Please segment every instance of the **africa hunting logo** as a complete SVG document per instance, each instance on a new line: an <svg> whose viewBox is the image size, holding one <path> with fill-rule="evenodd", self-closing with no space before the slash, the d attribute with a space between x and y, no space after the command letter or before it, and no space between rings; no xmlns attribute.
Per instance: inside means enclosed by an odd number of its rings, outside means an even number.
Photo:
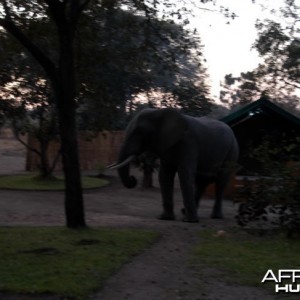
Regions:
<svg viewBox="0 0 300 300"><path fill-rule="evenodd" d="M284 269L278 270L277 274L276 274L270 269L269 269L264 276L261 282L263 283L270 282L274 282L275 284L275 292L278 293L282 292L287 293L300 293L300 270L292 269Z"/></svg>

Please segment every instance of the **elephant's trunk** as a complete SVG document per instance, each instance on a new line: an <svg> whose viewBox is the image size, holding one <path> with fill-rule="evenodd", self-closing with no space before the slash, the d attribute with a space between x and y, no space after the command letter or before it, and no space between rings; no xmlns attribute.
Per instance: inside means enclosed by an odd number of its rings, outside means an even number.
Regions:
<svg viewBox="0 0 300 300"><path fill-rule="evenodd" d="M133 188L135 187L137 183L136 179L132 176L130 176L130 163L135 157L136 156L132 155L123 160L119 160L119 162L117 163L115 163L107 167L107 168L112 169L118 169L119 177L120 177L123 184L125 186L128 188Z"/></svg>
<svg viewBox="0 0 300 300"><path fill-rule="evenodd" d="M133 188L137 185L137 181L135 177L130 175L130 164L128 164L118 169L118 173L121 180L124 186L128 188Z"/></svg>
<svg viewBox="0 0 300 300"><path fill-rule="evenodd" d="M137 185L137 181L135 177L130 175L130 162L135 159L136 155L133 153L135 153L131 148L133 147L129 147L128 143L124 144L121 150L118 159L118 163L112 168L117 168L119 176L123 185L128 188L133 188Z"/></svg>

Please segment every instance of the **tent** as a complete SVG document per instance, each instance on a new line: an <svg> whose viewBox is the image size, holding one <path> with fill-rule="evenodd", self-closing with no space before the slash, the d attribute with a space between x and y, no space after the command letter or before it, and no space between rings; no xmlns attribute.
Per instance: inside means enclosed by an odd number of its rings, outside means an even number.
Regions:
<svg viewBox="0 0 300 300"><path fill-rule="evenodd" d="M291 160L292 155L294 160L296 156L300 155L300 147L293 147L293 151L288 151L291 149L290 145L296 141L298 136L300 142L300 118L299 118L271 101L267 97L263 97L258 100L243 107L222 118L221 120L231 126L237 138L240 148L240 163L243 167L243 171L252 171L257 167L251 160L251 154L253 150L267 140L269 141L274 150L276 148L280 150L275 159Z"/></svg>

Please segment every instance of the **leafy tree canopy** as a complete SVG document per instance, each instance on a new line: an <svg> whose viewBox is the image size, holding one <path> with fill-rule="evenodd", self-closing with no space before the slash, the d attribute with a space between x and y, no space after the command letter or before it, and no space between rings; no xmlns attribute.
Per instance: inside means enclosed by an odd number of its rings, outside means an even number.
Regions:
<svg viewBox="0 0 300 300"><path fill-rule="evenodd" d="M285 6L278 11L273 12L277 19L268 19L261 21L257 21L256 27L258 31L258 37L254 45L254 47L263 59L263 62L254 70L242 73L239 77L234 77L230 74L225 76L225 81L221 97L223 101L232 105L247 103L257 99L262 95L268 95L269 97L294 108L299 104L299 99L297 93L299 94L300 82L300 32L299 21L300 9L295 0L285 0Z"/></svg>
<svg viewBox="0 0 300 300"><path fill-rule="evenodd" d="M147 5L142 1L130 1L92 1L81 17L75 39L75 53L77 73L78 92L77 97L80 129L123 128L126 121L126 113L140 104L134 100L136 95L140 93L145 93L149 95L156 91L156 97L160 100L160 95L165 94L156 105L178 106L183 107L186 112L199 111L207 113L210 107L206 82L207 74L203 63L200 40L195 33L187 31L181 26L187 23L188 10L175 10L171 0L168 9L163 14L164 0L159 9L153 5ZM7 38L6 32L2 31L0 37L3 47L0 51L0 59L1 71L0 76L2 100L10 100L10 104L14 102L12 108L21 105L28 108L53 103L49 81L44 71L18 43ZM28 36L34 40L36 45L45 51L48 57L57 62L59 58L57 51L59 42L53 24L49 19L47 13L48 8L44 1L25 2L19 1L7 4L14 8L10 10L10 15ZM174 25L174 18L182 20L181 24ZM173 11L173 19L170 19L169 11ZM19 115L20 109L13 111ZM150 101L149 97L144 101Z"/></svg>

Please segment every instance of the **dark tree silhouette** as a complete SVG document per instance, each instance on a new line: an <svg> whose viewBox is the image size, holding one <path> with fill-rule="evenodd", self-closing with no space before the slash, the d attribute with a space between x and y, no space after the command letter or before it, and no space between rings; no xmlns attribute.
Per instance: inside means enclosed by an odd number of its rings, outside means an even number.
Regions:
<svg viewBox="0 0 300 300"><path fill-rule="evenodd" d="M18 1L12 2L13 1L1 1L3 13L0 19L0 25L23 45L26 49L37 61L42 67L50 81L55 98L55 103L57 108L61 141L62 151L63 166L65 178L65 209L67 226L71 228L85 227L84 207L82 192L77 139L77 132L75 115L76 105L75 99L76 91L74 65L74 40L76 29L80 15L85 7L89 2L88 0L82 1L78 0L70 1L49 0L34 2L21 5ZM58 45L57 60L47 55L47 51L43 49L30 38L19 24L25 19L22 19L22 9L28 10L33 13L42 12L41 17L46 14L53 22L56 29ZM21 23L25 28L25 23Z"/></svg>

